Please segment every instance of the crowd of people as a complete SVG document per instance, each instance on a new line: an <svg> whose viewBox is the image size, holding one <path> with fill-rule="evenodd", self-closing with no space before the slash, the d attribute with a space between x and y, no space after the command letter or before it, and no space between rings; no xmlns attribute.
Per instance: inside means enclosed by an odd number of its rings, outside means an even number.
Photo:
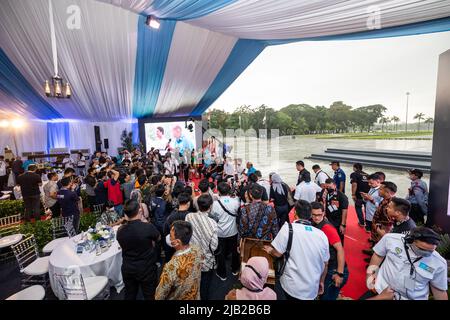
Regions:
<svg viewBox="0 0 450 320"><path fill-rule="evenodd" d="M117 236L123 256L122 273L125 286L125 299L136 299L140 289L145 299L210 299L212 278L216 277L221 281L240 275L241 289L232 289L224 298L232 300L251 299L336 300L350 276L346 261L346 236L349 202L345 189L350 190L360 226L369 234L370 249L363 252L367 255L367 292L362 299L428 299L430 289L435 299L447 299L447 262L435 251L441 237L432 230L421 225L426 221L428 190L421 171L416 169L409 172L411 184L406 200L396 196L397 186L383 172L365 173L361 164L355 163L349 180L337 161L330 163L333 174L329 175L316 164L312 167L314 177L301 160L296 163L298 174L296 186L288 186L278 174L272 171L266 180L250 161L244 166L241 160L218 156L212 161L198 163L194 151L190 162L181 160L169 151L163 155L155 148L145 154L137 150L121 152L120 157L111 157L99 151L90 157L79 155L75 168L72 162L67 162L63 172L41 172L33 161L23 162L19 157L7 162L0 155L0 190L11 186L9 176L14 178L14 196L24 201L26 220L39 219L43 208L53 217L73 215L73 228L78 231L80 214L84 211L81 201L81 190L85 190L91 212L100 212L102 224L120 225ZM241 268L240 243L245 237L264 241L264 250L277 264L271 265L266 257L252 257ZM271 269L276 269L278 290L268 287L266 283Z"/></svg>

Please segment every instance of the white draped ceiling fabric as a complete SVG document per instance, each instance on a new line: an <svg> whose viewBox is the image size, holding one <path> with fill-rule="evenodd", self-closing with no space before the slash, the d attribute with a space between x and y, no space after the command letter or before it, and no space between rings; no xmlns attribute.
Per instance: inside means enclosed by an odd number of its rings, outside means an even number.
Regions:
<svg viewBox="0 0 450 320"><path fill-rule="evenodd" d="M21 138L15 140L22 151L40 151L54 146L46 141L59 141L48 135L58 131L42 129L46 121L67 121L70 137L62 140L71 148L94 148L93 125L101 125L102 138L108 138L114 149L118 146L120 133L123 129L131 130L131 121L144 117L160 117L197 116L202 114L267 46L305 40L354 39L395 36L450 30L450 1L438 0L366 0L331 1L327 0L82 0L52 0L54 15L60 75L72 85L72 99L51 99L43 95L43 83L53 75L48 0L3 0L0 16L0 118L18 116L40 121L28 126L29 143ZM144 24L147 14L160 19L160 30L150 29ZM0 143L11 145L11 133L0 127ZM80 8L80 28L69 28L75 14L72 8ZM378 10L380 25L372 31L368 26L368 22Z"/></svg>

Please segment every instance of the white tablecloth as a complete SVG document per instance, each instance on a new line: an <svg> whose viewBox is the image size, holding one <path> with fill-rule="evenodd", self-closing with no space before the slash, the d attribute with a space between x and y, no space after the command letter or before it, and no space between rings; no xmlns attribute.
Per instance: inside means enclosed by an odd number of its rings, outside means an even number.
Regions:
<svg viewBox="0 0 450 320"><path fill-rule="evenodd" d="M58 287L54 281L53 276L55 273L59 274L63 274L68 267L76 265L80 267L80 271L83 277L100 276L104 276L108 277L110 286L114 286L119 294L124 287L121 271L122 259L122 253L117 241L114 241L108 251L105 252L98 256L96 255L95 250L90 253L85 251L81 254L76 254L76 243L71 239L67 239L54 249L50 256L49 263L49 273L51 286L56 296L60 299L64 298L63 292L59 292ZM79 238L79 234L76 238Z"/></svg>
<svg viewBox="0 0 450 320"><path fill-rule="evenodd" d="M10 247L11 246L15 244L16 244L22 240L23 236L22 234L13 234L15 235L11 235L0 238L0 248Z"/></svg>

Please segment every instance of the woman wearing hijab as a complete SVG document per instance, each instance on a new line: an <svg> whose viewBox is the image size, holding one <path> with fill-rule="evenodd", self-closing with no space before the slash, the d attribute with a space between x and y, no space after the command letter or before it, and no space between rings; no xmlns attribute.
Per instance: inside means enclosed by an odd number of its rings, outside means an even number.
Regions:
<svg viewBox="0 0 450 320"><path fill-rule="evenodd" d="M274 172L271 176L271 181L270 196L270 201L274 203L274 207L276 212L279 223L280 229L287 220L289 211L290 210L289 206L288 197L288 186L284 183L279 175Z"/></svg>
<svg viewBox="0 0 450 320"><path fill-rule="evenodd" d="M269 270L269 264L267 258L258 256L250 258L241 273L240 280L243 286L243 289L232 289L225 297L226 300L276 300L277 298L276 293L271 289L267 287L264 287L267 281Z"/></svg>
<svg viewBox="0 0 450 320"><path fill-rule="evenodd" d="M149 211L147 206L144 202L143 204L143 198L141 190L137 189L136 189L132 191L130 195L130 199L133 200L137 201L139 204L139 210L141 213L141 221L144 222L149 222Z"/></svg>

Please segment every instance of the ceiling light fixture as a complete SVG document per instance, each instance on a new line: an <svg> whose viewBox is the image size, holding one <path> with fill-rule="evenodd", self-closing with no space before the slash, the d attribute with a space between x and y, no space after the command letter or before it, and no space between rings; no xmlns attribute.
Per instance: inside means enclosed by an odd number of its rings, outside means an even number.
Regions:
<svg viewBox="0 0 450 320"><path fill-rule="evenodd" d="M160 25L160 23L155 17L148 15L146 21L146 25L154 29L159 29Z"/></svg>
<svg viewBox="0 0 450 320"><path fill-rule="evenodd" d="M58 74L58 67L57 54L56 39L55 28L53 18L53 11L52 4L51 0L49 0L49 10L50 22L51 38L53 58L54 68L54 76L51 77L51 82L48 80L45 81L44 92L47 97L66 98L70 98L72 94L70 85L67 81L64 85L62 78Z"/></svg>

